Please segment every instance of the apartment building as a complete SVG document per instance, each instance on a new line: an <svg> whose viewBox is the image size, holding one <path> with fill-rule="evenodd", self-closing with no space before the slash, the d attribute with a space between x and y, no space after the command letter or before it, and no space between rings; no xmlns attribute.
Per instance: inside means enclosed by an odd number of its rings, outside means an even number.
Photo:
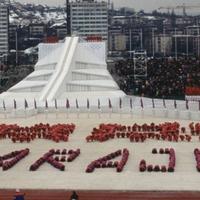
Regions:
<svg viewBox="0 0 200 200"><path fill-rule="evenodd" d="M2 60L7 55L8 51L8 43L9 27L9 10L7 5L3 3L0 2L0 60Z"/></svg>
<svg viewBox="0 0 200 200"><path fill-rule="evenodd" d="M86 0L76 0L74 1L69 2L70 8L70 13L71 33L73 35L77 35L82 37L85 39L93 37L101 37L103 41L107 41L108 37L108 3L104 1Z"/></svg>

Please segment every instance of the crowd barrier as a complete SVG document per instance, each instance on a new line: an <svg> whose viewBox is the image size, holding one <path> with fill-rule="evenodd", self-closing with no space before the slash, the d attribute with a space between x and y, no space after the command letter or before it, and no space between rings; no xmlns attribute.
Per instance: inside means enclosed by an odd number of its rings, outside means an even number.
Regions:
<svg viewBox="0 0 200 200"><path fill-rule="evenodd" d="M116 99L118 98L98 99L88 99L90 98L82 99L76 99L56 100L56 99L52 102L44 101L46 102L41 102L36 100L24 99L24 101L15 99L8 101L10 102L1 101L0 112L15 117L19 117L36 115L38 113L68 112L69 113L120 113L125 114L129 113L137 115L149 116L165 118L182 119L200 120L200 101L191 101L187 100L185 101L173 100L157 99L153 99L142 97L143 98L132 96L125 96L127 97Z"/></svg>

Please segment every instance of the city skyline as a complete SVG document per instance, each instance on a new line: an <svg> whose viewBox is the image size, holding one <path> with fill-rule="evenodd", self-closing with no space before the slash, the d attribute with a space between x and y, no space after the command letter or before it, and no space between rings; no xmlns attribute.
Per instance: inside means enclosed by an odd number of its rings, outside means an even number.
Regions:
<svg viewBox="0 0 200 200"><path fill-rule="evenodd" d="M115 7L128 7L135 8L135 10L139 10L143 9L146 11L151 11L157 9L162 6L172 6L181 5L183 4L195 6L196 5L200 5L200 4L199 0L190 0L190 2L187 1L189 0L147 0L122 0L124 1L118 0L110 0L114 2ZM43 0L42 2L39 0L20 0L20 2L25 3L47 4L48 5L64 5L65 1L66 0ZM196 9L200 14L200 8Z"/></svg>

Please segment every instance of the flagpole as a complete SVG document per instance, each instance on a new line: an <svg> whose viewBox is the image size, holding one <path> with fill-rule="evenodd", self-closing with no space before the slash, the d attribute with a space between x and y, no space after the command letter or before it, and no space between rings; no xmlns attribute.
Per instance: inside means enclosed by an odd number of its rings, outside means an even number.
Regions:
<svg viewBox="0 0 200 200"><path fill-rule="evenodd" d="M163 100L163 106L166 110L166 103L164 97Z"/></svg>
<svg viewBox="0 0 200 200"><path fill-rule="evenodd" d="M5 101L3 99L3 106L4 114L4 118L7 118L6 109Z"/></svg>
<svg viewBox="0 0 200 200"><path fill-rule="evenodd" d="M131 119L133 116L133 101L131 96L129 102L130 100L129 104L130 102L130 107Z"/></svg>
<svg viewBox="0 0 200 200"><path fill-rule="evenodd" d="M79 118L79 106L77 98L76 100L76 104L77 114L77 118Z"/></svg>
<svg viewBox="0 0 200 200"><path fill-rule="evenodd" d="M87 109L88 113L87 111L88 115L88 118L90 118L90 103L88 97L87 100Z"/></svg>
<svg viewBox="0 0 200 200"><path fill-rule="evenodd" d="M67 115L66 117L68 118L69 117L69 113L70 105L68 97L66 100L66 103Z"/></svg>
<svg viewBox="0 0 200 200"><path fill-rule="evenodd" d="M37 113L36 115L37 107L37 103L35 97L34 99L34 106L35 114L35 118L37 118Z"/></svg>
<svg viewBox="0 0 200 200"><path fill-rule="evenodd" d="M100 119L101 117L101 106L100 99L98 99L98 103L97 107L98 105L98 112L99 110L98 114Z"/></svg>
<svg viewBox="0 0 200 200"><path fill-rule="evenodd" d="M113 111L112 106L111 100L110 97L108 101L109 105L108 104L109 108L109 118L111 118L111 115ZM111 111L111 112L110 113L110 111Z"/></svg>
<svg viewBox="0 0 200 200"><path fill-rule="evenodd" d="M189 110L189 103L187 99L186 102L186 110Z"/></svg>
<svg viewBox="0 0 200 200"><path fill-rule="evenodd" d="M45 117L47 120L48 116L48 102L46 98L45 103Z"/></svg>
<svg viewBox="0 0 200 200"><path fill-rule="evenodd" d="M120 120L122 117L122 100L120 96L119 103L120 115Z"/></svg>
<svg viewBox="0 0 200 200"><path fill-rule="evenodd" d="M56 111L55 109L56 113L56 120L58 117L58 110L57 99L54 100L55 107Z"/></svg>
<svg viewBox="0 0 200 200"><path fill-rule="evenodd" d="M24 99L24 104L25 112L25 116L27 119L27 112L28 104L26 99Z"/></svg>

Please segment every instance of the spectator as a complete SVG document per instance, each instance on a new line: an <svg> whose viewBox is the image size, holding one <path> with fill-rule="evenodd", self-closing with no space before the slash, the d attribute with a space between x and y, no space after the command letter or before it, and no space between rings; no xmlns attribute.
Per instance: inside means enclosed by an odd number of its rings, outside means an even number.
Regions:
<svg viewBox="0 0 200 200"><path fill-rule="evenodd" d="M73 191L71 196L70 199L71 200L78 200L79 198L76 192L74 191Z"/></svg>
<svg viewBox="0 0 200 200"><path fill-rule="evenodd" d="M20 192L20 190L18 189L16 189L16 192L15 192L13 200L24 200L24 198L25 194Z"/></svg>
<svg viewBox="0 0 200 200"><path fill-rule="evenodd" d="M185 87L190 86L200 87L200 60L192 58L187 59L183 58L178 58L178 60L172 59L173 58L168 59L162 58L149 59L147 65L147 77L143 79L137 80L134 79L134 65L133 60L120 61L115 64L115 68L113 71L113 76L116 80L123 91L128 94L132 95L136 95L149 97L154 98L176 98L183 99L185 95Z"/></svg>

